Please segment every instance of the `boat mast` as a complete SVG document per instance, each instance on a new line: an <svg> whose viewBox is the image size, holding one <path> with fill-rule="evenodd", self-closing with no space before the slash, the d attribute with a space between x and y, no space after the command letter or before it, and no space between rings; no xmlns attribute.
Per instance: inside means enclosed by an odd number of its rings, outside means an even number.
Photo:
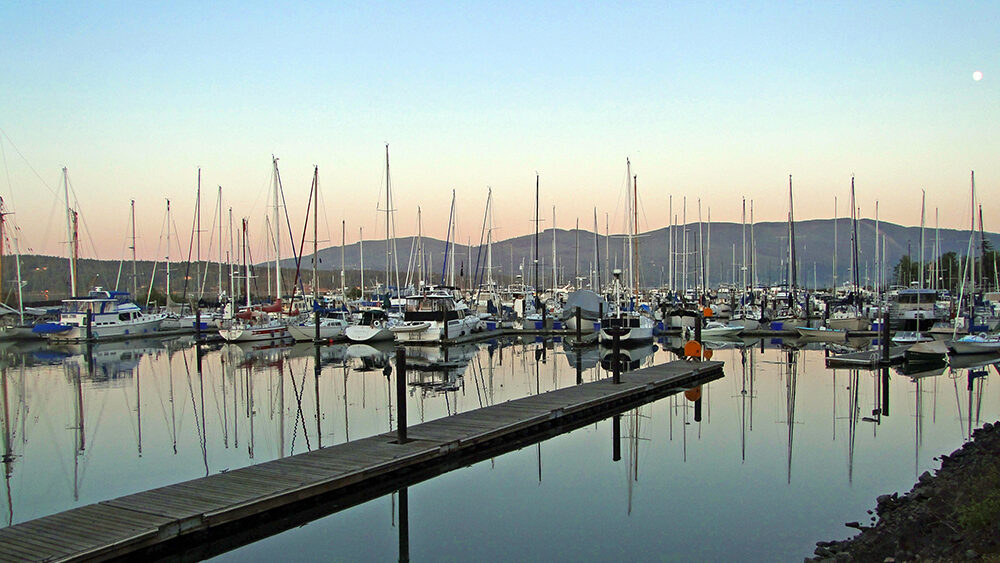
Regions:
<svg viewBox="0 0 1000 563"><path fill-rule="evenodd" d="M201 244L200 240L201 236L201 227L200 223L201 217L201 170L199 166L198 173L196 200L196 276L199 286L199 301L203 296L204 284L201 276L200 269L201 263L200 254Z"/></svg>
<svg viewBox="0 0 1000 563"><path fill-rule="evenodd" d="M579 224L579 217L576 220L576 225L575 229L576 233L576 240L575 247L576 245L575 260L574 272L573 289L579 289L579 282L580 278L579 273L579 239L580 235Z"/></svg>
<svg viewBox="0 0 1000 563"><path fill-rule="evenodd" d="M535 215L534 258L534 275L533 282L535 289L536 310L537 310L538 296L538 292L540 289L538 274L539 262L539 240L538 242L539 234L539 175L536 171L536 190Z"/></svg>
<svg viewBox="0 0 1000 563"><path fill-rule="evenodd" d="M922 189L920 230L920 260L918 265L919 269L919 273L918 277L919 281L919 287L924 290L924 245L925 241L924 237L925 217L925 199L926 195L925 190Z"/></svg>
<svg viewBox="0 0 1000 563"><path fill-rule="evenodd" d="M229 238L230 246L228 254L229 270L229 301L232 305L236 303L236 296L234 284L235 280L233 263L235 258L234 252L233 229L233 221L232 208L229 208Z"/></svg>
<svg viewBox="0 0 1000 563"><path fill-rule="evenodd" d="M166 276L165 289L166 294L164 303L165 307L169 308L171 299L170 294L170 251L171 235L170 228L171 224L170 209L170 200L166 198L166 220L167 224L166 229L166 244L165 267Z"/></svg>
<svg viewBox="0 0 1000 563"><path fill-rule="evenodd" d="M601 274L599 250L599 229L597 211L596 206L594 209L594 250L595 276L592 283L592 289L599 294L601 293Z"/></svg>
<svg viewBox="0 0 1000 563"><path fill-rule="evenodd" d="M318 289L318 196L318 165L314 165L314 174L312 190L313 190L313 198L314 240L313 267L312 289L314 306L319 304Z"/></svg>
<svg viewBox="0 0 1000 563"><path fill-rule="evenodd" d="M855 292L854 303L858 304L858 293L860 289L859 283L860 279L858 250L858 230L857 225L858 221L854 182L854 177L852 174L851 185L851 197L852 243L851 251L852 255L852 279L853 291Z"/></svg>
<svg viewBox="0 0 1000 563"><path fill-rule="evenodd" d="M280 184L278 168L278 158L272 155L273 163L273 170L274 212L273 210L275 260L274 258L276 291L275 292L275 302L280 303L282 291L282 286L280 262L281 250L281 236L280 221L279 196ZM282 311L279 310L279 316Z"/></svg>
<svg viewBox="0 0 1000 563"><path fill-rule="evenodd" d="M674 287L674 223L675 223L672 210L672 194L668 198L668 282L667 287L669 291L673 291Z"/></svg>
<svg viewBox="0 0 1000 563"><path fill-rule="evenodd" d="M346 231L346 220L342 220L342 241L341 264L340 278L341 284L341 297L343 301L343 305L346 306L347 297L346 297L345 266Z"/></svg>
<svg viewBox="0 0 1000 563"><path fill-rule="evenodd" d="M221 185L218 188L218 231L219 235L218 268L217 292L220 303L223 290L223 249L223 223L222 200L222 190Z"/></svg>
<svg viewBox="0 0 1000 563"><path fill-rule="evenodd" d="M245 299L247 308L251 307L250 281L251 277L250 266L247 259L247 247L248 219L243 217L242 222L242 243L243 263L245 274Z"/></svg>
<svg viewBox="0 0 1000 563"><path fill-rule="evenodd" d="M555 299L558 283L558 270L556 248L556 219L555 206L553 206L552 211L553 226L552 231L552 270L553 274L552 281L552 298Z"/></svg>
<svg viewBox="0 0 1000 563"><path fill-rule="evenodd" d="M627 205L626 210L627 214L625 222L627 226L626 229L628 249L628 280L631 286L633 284L634 276L633 232L632 223L633 208L632 193L630 184L633 179L630 166L630 161L627 157L626 192Z"/></svg>
<svg viewBox="0 0 1000 563"><path fill-rule="evenodd" d="M135 200L132 198L130 207L131 213L130 221L131 225L131 247L130 247L132 255L132 294L133 298L137 299L137 287L136 283L137 277L136 254L136 240L135 217Z"/></svg>
<svg viewBox="0 0 1000 563"><path fill-rule="evenodd" d="M68 194L68 181L67 168L65 166L62 170L63 174L64 194L66 205L66 221L69 252L70 288L70 297L76 296L77 288L77 277L76 248L73 225L75 214L72 209Z"/></svg>
<svg viewBox="0 0 1000 563"><path fill-rule="evenodd" d="M797 281L797 269L795 252L793 203L792 194L792 176L789 174L789 223L788 227L789 231L789 281L791 304L795 304Z"/></svg>
<svg viewBox="0 0 1000 563"><path fill-rule="evenodd" d="M833 240L833 250L832 265L833 263L832 284L833 294L836 298L837 288L837 270L838 240L838 213L837 209L838 205L838 200L837 196L834 196L834 216L833 229L834 233Z"/></svg>
<svg viewBox="0 0 1000 563"><path fill-rule="evenodd" d="M359 227L359 244L360 266L361 272L360 277L361 299L363 302L365 295L364 272L363 249L363 227Z"/></svg>

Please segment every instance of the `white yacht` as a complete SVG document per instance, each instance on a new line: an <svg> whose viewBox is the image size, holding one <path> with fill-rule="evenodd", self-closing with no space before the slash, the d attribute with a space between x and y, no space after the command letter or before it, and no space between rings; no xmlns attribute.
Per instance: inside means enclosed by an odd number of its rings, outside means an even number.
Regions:
<svg viewBox="0 0 1000 563"><path fill-rule="evenodd" d="M63 300L58 322L37 324L31 332L42 335L52 341L79 341L91 339L98 340L118 337L147 335L158 331L166 315L162 313L151 314L145 313L130 298L127 292L109 291L97 286L85 297L76 297Z"/></svg>
<svg viewBox="0 0 1000 563"><path fill-rule="evenodd" d="M480 331L483 325L478 315L472 313L464 303L456 301L452 293L442 290L435 290L407 297L402 324L391 327L391 331L400 342L436 342L446 339L453 339Z"/></svg>

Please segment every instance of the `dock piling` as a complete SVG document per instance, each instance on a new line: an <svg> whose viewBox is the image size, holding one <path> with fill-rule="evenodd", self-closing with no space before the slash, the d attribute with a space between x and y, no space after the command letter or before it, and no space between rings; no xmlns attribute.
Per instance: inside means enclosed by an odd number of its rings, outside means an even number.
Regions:
<svg viewBox="0 0 1000 563"><path fill-rule="evenodd" d="M621 353L620 338L622 331L618 326L613 329L612 365L613 375L613 384L621 384L621 372L620 355Z"/></svg>
<svg viewBox="0 0 1000 563"><path fill-rule="evenodd" d="M401 346L396 348L396 386L397 420L397 444L405 444L407 441L406 398L406 363L405 348Z"/></svg>
<svg viewBox="0 0 1000 563"><path fill-rule="evenodd" d="M621 415L619 414L613 416L612 432L613 450L613 455L612 460L616 462L621 460Z"/></svg>

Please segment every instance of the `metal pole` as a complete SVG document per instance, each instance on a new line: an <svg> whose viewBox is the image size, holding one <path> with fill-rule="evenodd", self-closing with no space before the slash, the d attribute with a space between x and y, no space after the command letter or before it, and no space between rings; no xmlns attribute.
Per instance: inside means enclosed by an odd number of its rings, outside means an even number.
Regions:
<svg viewBox="0 0 1000 563"><path fill-rule="evenodd" d="M612 438L613 442L613 461L617 462L621 460L621 415L614 415L613 418Z"/></svg>
<svg viewBox="0 0 1000 563"><path fill-rule="evenodd" d="M582 338L582 309L578 306L575 311L576 331L576 335L578 344Z"/></svg>
<svg viewBox="0 0 1000 563"><path fill-rule="evenodd" d="M397 444L403 444L407 442L406 398L406 363L405 348L401 346L396 348L396 391L397 413Z"/></svg>

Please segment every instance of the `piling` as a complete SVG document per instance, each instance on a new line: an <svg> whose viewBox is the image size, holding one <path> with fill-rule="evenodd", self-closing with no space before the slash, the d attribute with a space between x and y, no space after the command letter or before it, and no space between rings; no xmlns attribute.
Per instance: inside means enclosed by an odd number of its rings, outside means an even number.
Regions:
<svg viewBox="0 0 1000 563"><path fill-rule="evenodd" d="M200 306L196 306L195 311L195 339L196 343L200 343L202 339L201 319L201 315Z"/></svg>
<svg viewBox="0 0 1000 563"><path fill-rule="evenodd" d="M405 348L401 346L396 348L396 395L397 417L397 444L405 444L407 441L406 398L406 365Z"/></svg>
<svg viewBox="0 0 1000 563"><path fill-rule="evenodd" d="M92 313L88 312L85 317L85 331L86 339L89 341L93 339L92 318Z"/></svg>
<svg viewBox="0 0 1000 563"><path fill-rule="evenodd" d="M318 308L314 308L314 342L320 342L320 313Z"/></svg>
<svg viewBox="0 0 1000 563"><path fill-rule="evenodd" d="M889 362L889 356L890 338L889 319L890 315L888 309L883 312L880 329L881 360L884 364Z"/></svg>
<svg viewBox="0 0 1000 563"><path fill-rule="evenodd" d="M578 343L582 340L582 309L578 306L575 311L576 331L576 337Z"/></svg>

